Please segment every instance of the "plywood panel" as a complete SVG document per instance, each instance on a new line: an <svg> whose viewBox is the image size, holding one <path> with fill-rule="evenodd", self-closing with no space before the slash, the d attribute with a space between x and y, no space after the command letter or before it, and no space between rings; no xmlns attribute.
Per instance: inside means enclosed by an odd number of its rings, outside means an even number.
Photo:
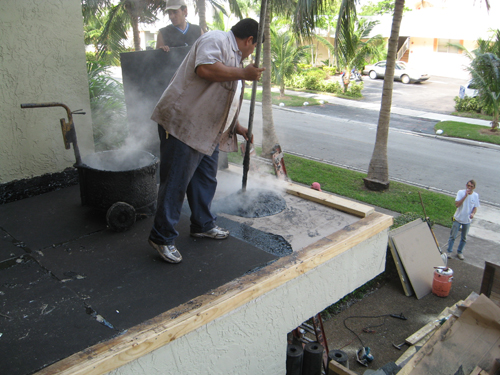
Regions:
<svg viewBox="0 0 500 375"><path fill-rule="evenodd" d="M396 235L416 226L423 222L421 219L418 219L413 221L395 229L391 230L389 234L388 244L396 266L404 291L406 296L411 296L414 294L409 279L397 250L396 246L392 240L392 236Z"/></svg>
<svg viewBox="0 0 500 375"><path fill-rule="evenodd" d="M430 293L432 289L432 283L434 267L439 266L445 266L438 248L427 223L422 222L404 231L392 235L392 240L395 245L416 296L419 299Z"/></svg>

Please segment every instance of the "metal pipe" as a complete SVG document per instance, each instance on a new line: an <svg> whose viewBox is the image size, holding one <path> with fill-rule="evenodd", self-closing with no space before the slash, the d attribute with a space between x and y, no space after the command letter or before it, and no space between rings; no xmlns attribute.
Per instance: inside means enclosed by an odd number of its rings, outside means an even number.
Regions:
<svg viewBox="0 0 500 375"><path fill-rule="evenodd" d="M245 192L247 184L247 179L250 161L250 154L252 137L253 123L256 93L257 89L257 81L253 81L249 116L248 129L248 139L246 145L244 158L243 163L243 170L242 191ZM262 0L261 5L259 25L254 65L259 68L260 57L262 42L264 31L264 26L267 8L268 0Z"/></svg>
<svg viewBox="0 0 500 375"><path fill-rule="evenodd" d="M70 143L73 143L73 147L77 166L82 164L79 148L77 142L77 137L72 114L86 114L81 110L77 110L72 112L68 106L62 103L54 102L48 102L46 103L27 103L21 104L21 108L25 109L30 108L35 108L58 107L56 106L62 107L66 110L68 118L68 122L63 118L60 119L61 127L66 150L67 149L70 150Z"/></svg>

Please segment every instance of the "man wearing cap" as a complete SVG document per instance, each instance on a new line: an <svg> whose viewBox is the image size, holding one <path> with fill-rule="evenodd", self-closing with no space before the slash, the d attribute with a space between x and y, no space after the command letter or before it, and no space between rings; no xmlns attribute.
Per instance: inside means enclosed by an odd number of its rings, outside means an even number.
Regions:
<svg viewBox="0 0 500 375"><path fill-rule="evenodd" d="M217 182L216 178L218 163L219 146L222 151L231 152L237 151L237 134L242 135L248 141L248 130L239 124L238 116L243 98L244 81L258 81L264 69L255 67L252 63L243 68L243 60L252 54L257 44L258 24L255 20L248 18L240 21L227 32L213 31L202 35L195 43L183 61L154 109L151 119L158 123L160 142L160 183L156 213L153 226L149 238L149 243L161 256L166 262L178 263L183 259L175 244L175 240L179 234L175 228L180 218L181 209L186 195L191 209L190 236L198 238L226 239L230 232L215 225L216 218L210 211L211 203L215 193Z"/></svg>
<svg viewBox="0 0 500 375"><path fill-rule="evenodd" d="M191 46L203 33L201 29L198 25L191 24L186 21L187 13L187 7L184 0L167 0L166 8L168 12L169 18L172 24L159 30L157 38L156 49L162 49L166 52L170 51L170 47L178 47Z"/></svg>

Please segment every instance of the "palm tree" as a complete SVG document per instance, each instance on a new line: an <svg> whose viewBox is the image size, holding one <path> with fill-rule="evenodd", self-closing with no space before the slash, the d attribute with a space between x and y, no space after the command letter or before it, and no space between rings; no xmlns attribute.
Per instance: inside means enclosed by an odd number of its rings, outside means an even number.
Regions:
<svg viewBox="0 0 500 375"><path fill-rule="evenodd" d="M283 97L285 92L285 80L291 76L295 72L297 64L305 57L308 46L298 46L293 35L290 31L279 31L276 27L270 26L271 40L270 38L272 61L271 60L272 71L275 81L280 87L280 96Z"/></svg>
<svg viewBox="0 0 500 375"><path fill-rule="evenodd" d="M399 31L403 13L405 0L396 0L390 38L388 45L388 50L386 62L386 70L384 79L381 106L377 128L376 139L373 153L370 162L367 175L364 179L364 183L367 188L371 190L385 190L389 188L389 174L387 152L387 148L392 98L395 64L396 62Z"/></svg>
<svg viewBox="0 0 500 375"><path fill-rule="evenodd" d="M478 89L480 99L486 110L493 113L493 119L491 123L491 127L493 131L497 130L499 125L500 103L500 57L493 53L487 52L485 53L478 53L472 62L469 70L472 76L472 81Z"/></svg>
<svg viewBox="0 0 500 375"><path fill-rule="evenodd" d="M472 61L468 69L472 77L473 84L479 88L479 100L487 111L493 113L494 118L491 124L494 131L498 128L498 106L499 106L497 93L499 92L498 59L500 59L500 29L497 29L489 39L485 40L481 38L477 40L477 48L469 52L462 44L449 43L453 46L463 51L467 57Z"/></svg>
<svg viewBox="0 0 500 375"><path fill-rule="evenodd" d="M206 0L195 0L195 5L199 18L199 25L201 29L202 29L204 33L208 31L208 28L206 20ZM237 0L228 0L228 2L231 14L234 14L237 18L242 19L243 17L240 6ZM228 16L227 12L221 4L216 0L208 0L210 4L213 8L215 12L221 12L226 16Z"/></svg>
<svg viewBox="0 0 500 375"><path fill-rule="evenodd" d="M380 57L380 51L379 47L384 41L380 34L373 37L369 37L373 29L378 23L378 21L369 21L363 19L361 20L356 20L349 25L350 31L344 31L349 33L350 39L340 38L336 42L336 48L331 52L336 52L337 62L339 68L347 73L344 76L344 92L347 91L350 80L349 78L351 69L354 68L359 69L366 64L366 59L373 56ZM327 47L333 47L330 43Z"/></svg>
<svg viewBox="0 0 500 375"><path fill-rule="evenodd" d="M159 12L165 12L166 4L165 0L119 0L118 2L110 0L81 0L84 17L89 17L90 14L101 13L106 10L109 11L106 22L102 31L99 41L101 48L100 52L101 54L108 50L110 41L114 40L115 33L122 33L130 26L132 27L134 48L138 52L140 48L139 23L151 23L158 19L156 16Z"/></svg>
<svg viewBox="0 0 500 375"><path fill-rule="evenodd" d="M386 69L383 86L383 91L375 144L374 149L368 170L367 176L364 180L365 187L371 190L384 190L389 188L389 178L387 152L387 147L392 99L393 82L399 34L399 30L404 10L405 0L395 0L395 4L391 34L388 45L388 49ZM489 0L485 0L486 7L489 11ZM347 2L351 2L354 0L343 0ZM341 15L339 15L339 24L341 21ZM347 15L344 19L348 19Z"/></svg>
<svg viewBox="0 0 500 375"><path fill-rule="evenodd" d="M272 110L271 83L271 47L270 26L272 17L269 2L268 4L264 26L264 34L263 57L263 65L261 65L267 69L263 72L262 79L262 88L263 92L262 99L262 119L263 123L262 138L262 151L261 156L270 159L272 156L274 148L279 142L275 129L274 124Z"/></svg>
<svg viewBox="0 0 500 375"><path fill-rule="evenodd" d="M126 38L126 29L121 25L117 25L108 36L106 43L105 53L101 52L105 49L101 44L101 36L108 19L108 13L105 9L102 13L90 14L85 15L84 30L84 41L86 45L93 45L96 58L98 55L100 61L108 65L118 65L120 61L120 53L126 50L123 42Z"/></svg>

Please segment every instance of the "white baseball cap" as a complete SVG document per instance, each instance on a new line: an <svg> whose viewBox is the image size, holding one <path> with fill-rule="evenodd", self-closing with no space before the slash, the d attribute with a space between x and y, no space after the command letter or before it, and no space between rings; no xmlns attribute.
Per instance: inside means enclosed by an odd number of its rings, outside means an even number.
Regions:
<svg viewBox="0 0 500 375"><path fill-rule="evenodd" d="M183 6L187 6L184 0L167 0L166 3L166 10L171 10L169 9L175 10L179 9Z"/></svg>

